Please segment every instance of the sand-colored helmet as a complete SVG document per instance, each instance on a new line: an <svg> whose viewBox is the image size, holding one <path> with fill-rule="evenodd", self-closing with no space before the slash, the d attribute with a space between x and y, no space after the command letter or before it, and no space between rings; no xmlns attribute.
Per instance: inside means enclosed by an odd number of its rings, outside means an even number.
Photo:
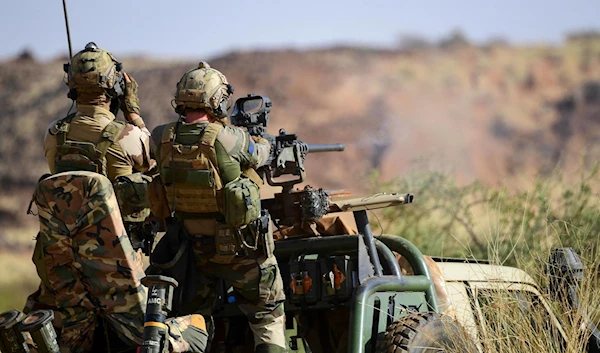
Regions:
<svg viewBox="0 0 600 353"><path fill-rule="evenodd" d="M79 90L90 88L101 87L113 98L122 95L124 82L122 72L122 64L116 60L114 56L108 51L98 48L94 42L90 42L85 47L85 49L74 55L69 64L65 64L64 70L67 74L67 84L71 90L70 94L75 93Z"/></svg>
<svg viewBox="0 0 600 353"><path fill-rule="evenodd" d="M198 67L186 72L177 84L174 101L175 105L175 110L178 114L183 115L186 108L195 109L205 109L209 114L215 118L220 119L227 117L227 111L229 107L230 97L233 92L233 87L227 81L226 77L219 71L210 67L208 63L204 62L200 62Z"/></svg>

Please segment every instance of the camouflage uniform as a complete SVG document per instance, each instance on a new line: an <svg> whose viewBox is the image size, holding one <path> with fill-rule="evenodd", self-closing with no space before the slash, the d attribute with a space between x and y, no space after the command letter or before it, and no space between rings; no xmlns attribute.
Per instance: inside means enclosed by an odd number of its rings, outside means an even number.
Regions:
<svg viewBox="0 0 600 353"><path fill-rule="evenodd" d="M116 141L109 146L106 156L107 176L112 182L119 176L132 174L134 169L141 172L147 171L156 164L150 157L149 138L150 134L146 127L141 128L127 123L125 128ZM68 140L97 143L101 139L103 129L116 118L109 110L99 106L78 104L77 113L71 122L67 136ZM50 124L44 139L45 154L51 173L56 173L55 163L57 144L57 136L56 125L60 118Z"/></svg>
<svg viewBox="0 0 600 353"><path fill-rule="evenodd" d="M136 81L121 71L122 67L111 54L90 42L86 48L75 55L67 66L69 97L77 101L77 113L51 123L45 137L45 152L51 173L56 173L58 163L69 171L46 178L38 184L34 197L40 216L40 229L33 258L41 281L39 290L29 297L25 311L41 308L49 308L55 311L55 323L63 348L68 351L85 352L92 348L95 329L103 322L105 330L111 329L128 346L140 346L144 326L147 291L140 281L144 276L140 252L134 251L125 229L112 184L120 177L131 175L134 169L141 172L151 169L156 164L149 156L149 133L140 116ZM173 319L169 324L171 350L203 352L206 345L205 325L202 316L190 316ZM92 159L94 172L78 171L86 166L87 150L70 149L74 146L95 146L96 151L107 152L98 160ZM115 122L114 106L117 102L129 123ZM134 207L131 221L139 221L147 215Z"/></svg>
<svg viewBox="0 0 600 353"><path fill-rule="evenodd" d="M237 302L241 310L247 317L253 332L256 352L286 352L286 344L284 335L285 327L285 316L283 303L285 299L282 278L274 255L267 256L261 251L249 252L244 256L237 256L229 261L222 261L216 255L214 238L217 227L223 226L222 214L212 218L200 217L177 211L179 206L170 204L171 210L182 223L188 234L194 239L204 241L192 241L196 262L198 291L195 299L182 308L184 313L199 313L206 316L211 314L217 290L217 279L223 279L235 289ZM255 142L246 131L233 127L222 127L218 133L214 142L214 150L216 154L217 170L223 185L239 177L243 170L256 168L265 164L270 151L270 144L265 140ZM174 129L177 123L170 123L156 128L152 133L152 146L160 171L167 165L170 152L162 150L173 142L165 138L165 130ZM207 122L188 124L180 122L175 140L178 144L187 145L198 144L208 124ZM165 185L167 193L170 187Z"/></svg>
<svg viewBox="0 0 600 353"><path fill-rule="evenodd" d="M147 291L140 281L145 275L143 269L135 259L135 253L126 234L111 183L107 178L97 173L82 171L60 173L42 180L37 186L34 196L39 214L40 226L33 257L41 283L39 290L28 298L25 312L40 309L52 309L55 314L54 325L57 331L62 352L86 352L92 350L94 333L98 319L103 319L106 327L112 328L123 342L129 346L139 346L142 342ZM207 341L207 334L203 317L198 314L172 319L167 322L169 343L173 352L204 352Z"/></svg>

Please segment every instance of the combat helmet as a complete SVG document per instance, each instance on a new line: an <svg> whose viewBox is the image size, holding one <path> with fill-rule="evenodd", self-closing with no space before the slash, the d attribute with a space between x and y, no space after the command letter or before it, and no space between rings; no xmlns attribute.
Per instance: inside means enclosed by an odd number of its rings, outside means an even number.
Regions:
<svg viewBox="0 0 600 353"><path fill-rule="evenodd" d="M66 81L69 88L69 98L76 99L78 92L86 90L101 88L106 92L109 97L114 98L122 96L123 92L124 81L122 71L122 63L117 61L113 54L103 49L101 49L93 42L89 42L83 50L74 55L70 62L64 65L64 70L67 75Z"/></svg>
<svg viewBox="0 0 600 353"><path fill-rule="evenodd" d="M213 118L220 119L227 117L227 111L229 107L230 97L233 92L233 86L228 83L226 77L219 71L210 67L208 63L204 62L200 62L197 68L192 69L185 73L177 84L174 101L176 114L184 115L186 108L195 109L205 109Z"/></svg>

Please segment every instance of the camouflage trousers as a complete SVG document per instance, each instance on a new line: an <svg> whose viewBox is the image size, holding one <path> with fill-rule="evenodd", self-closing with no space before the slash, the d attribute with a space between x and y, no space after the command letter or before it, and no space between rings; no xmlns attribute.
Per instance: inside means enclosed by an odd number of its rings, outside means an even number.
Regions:
<svg viewBox="0 0 600 353"><path fill-rule="evenodd" d="M99 321L103 319L105 328L109 327L126 346L136 347L142 343L147 295L147 288L140 283L145 275L137 254L133 249L125 230L115 196L110 181L102 175L89 172L69 172L58 174L45 179L38 184L34 196L39 215L40 227L33 256L33 261L41 281L39 290L29 297L24 312L40 309L52 309L55 314L54 326L58 334L62 352L87 352L93 349L94 331ZM204 320L200 315L190 315L167 321L170 350L174 352L204 352L208 340Z"/></svg>
<svg viewBox="0 0 600 353"><path fill-rule="evenodd" d="M260 248L256 251L248 251L245 256L237 256L225 259L216 254L214 236L192 236L193 250L196 262L196 282L198 290L194 299L182 308L183 313L197 313L207 316L211 315L215 301L217 291L218 280L223 279L227 285L231 285L234 289L236 301L240 309L246 316L253 334L256 351L275 352L286 352L284 303L285 295L280 271L275 256L271 254L266 255ZM261 350L267 346L275 349Z"/></svg>

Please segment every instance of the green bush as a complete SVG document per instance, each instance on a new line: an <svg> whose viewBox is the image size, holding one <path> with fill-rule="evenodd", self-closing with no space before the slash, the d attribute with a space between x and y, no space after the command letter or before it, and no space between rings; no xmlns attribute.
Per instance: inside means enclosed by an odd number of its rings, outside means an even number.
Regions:
<svg viewBox="0 0 600 353"><path fill-rule="evenodd" d="M388 208L376 213L374 230L403 236L419 247L423 253L434 256L465 257L491 260L496 263L508 265L526 265L548 254L550 249L557 247L570 247L597 252L600 232L600 200L594 190L600 183L600 172L597 167L581 174L577 182L567 182L558 171L550 177L536 179L531 189L524 191L512 191L502 188L486 186L477 181L459 186L449 174L432 171L415 171L400 179L383 182L373 175L373 192L409 192L415 194L415 202L405 207Z"/></svg>

